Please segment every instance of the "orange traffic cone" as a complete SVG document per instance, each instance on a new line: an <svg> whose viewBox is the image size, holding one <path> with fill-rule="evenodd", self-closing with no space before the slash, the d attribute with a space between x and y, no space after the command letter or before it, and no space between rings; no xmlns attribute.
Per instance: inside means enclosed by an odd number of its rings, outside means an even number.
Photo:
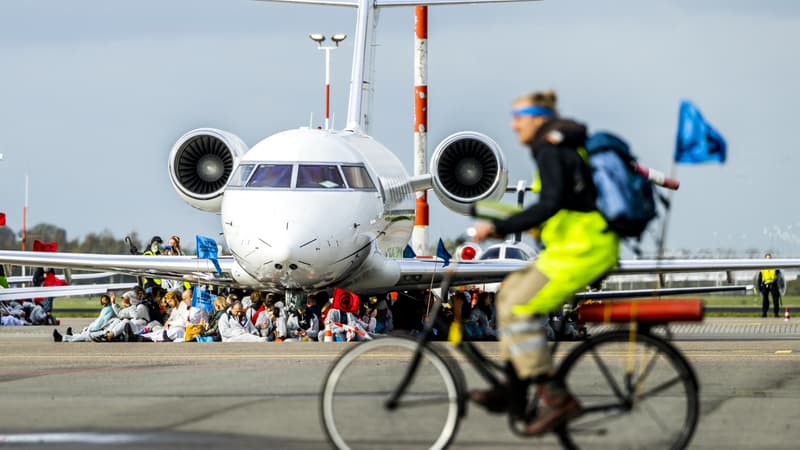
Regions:
<svg viewBox="0 0 800 450"><path fill-rule="evenodd" d="M790 318L788 306L785 306L785 310L784 321L789 321Z"/></svg>
<svg viewBox="0 0 800 450"><path fill-rule="evenodd" d="M333 342L333 338L332 331L329 324L326 324L325 332L324 337L324 342Z"/></svg>

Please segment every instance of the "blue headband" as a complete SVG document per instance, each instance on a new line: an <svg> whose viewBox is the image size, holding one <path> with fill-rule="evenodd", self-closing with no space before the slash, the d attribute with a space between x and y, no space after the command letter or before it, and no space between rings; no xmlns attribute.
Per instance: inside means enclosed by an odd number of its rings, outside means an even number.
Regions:
<svg viewBox="0 0 800 450"><path fill-rule="evenodd" d="M551 117L555 116L555 112L552 108L537 106L529 106L517 109L516 109L511 112L514 117L527 116L538 116Z"/></svg>

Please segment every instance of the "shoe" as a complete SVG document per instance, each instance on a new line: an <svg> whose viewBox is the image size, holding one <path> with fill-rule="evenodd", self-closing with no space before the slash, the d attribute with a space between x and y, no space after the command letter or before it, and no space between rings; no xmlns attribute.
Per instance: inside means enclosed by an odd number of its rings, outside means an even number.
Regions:
<svg viewBox="0 0 800 450"><path fill-rule="evenodd" d="M107 340L107 339L106 335L97 335L99 336L95 336L91 337L91 340L94 342L106 342Z"/></svg>
<svg viewBox="0 0 800 450"><path fill-rule="evenodd" d="M541 396L541 400L537 415L524 428L523 433L529 436L538 436L557 427L572 418L576 417L581 412L581 406L579 401L572 395L567 392L563 392L559 397L547 393L545 388L540 391Z"/></svg>
<svg viewBox="0 0 800 450"><path fill-rule="evenodd" d="M136 337L133 331L130 322L126 323L123 331L125 340L127 342L134 342L136 341Z"/></svg>
<svg viewBox="0 0 800 450"><path fill-rule="evenodd" d="M63 340L63 336L59 333L57 329L54 329L53 332L53 336L54 342L62 342Z"/></svg>
<svg viewBox="0 0 800 450"><path fill-rule="evenodd" d="M69 326L66 330L65 334L69 336L72 336L72 328L70 327Z"/></svg>
<svg viewBox="0 0 800 450"><path fill-rule="evenodd" d="M162 340L165 341L169 341L168 335L166 330L163 330L162 333Z"/></svg>
<svg viewBox="0 0 800 450"><path fill-rule="evenodd" d="M489 411L493 413L503 413L507 411L509 406L509 400L510 394L507 388L501 388L498 387L486 390L472 390L469 392L469 396L472 401Z"/></svg>

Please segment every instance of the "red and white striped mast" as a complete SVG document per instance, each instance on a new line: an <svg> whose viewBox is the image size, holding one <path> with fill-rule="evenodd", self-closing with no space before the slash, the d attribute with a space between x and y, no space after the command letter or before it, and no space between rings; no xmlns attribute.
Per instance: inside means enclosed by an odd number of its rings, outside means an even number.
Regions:
<svg viewBox="0 0 800 450"><path fill-rule="evenodd" d="M420 176L426 174L427 129L427 105L428 101L427 82L427 56L428 6L415 6L414 77L414 169L413 176ZM411 247L418 256L429 256L429 206L427 202L427 191L416 191L415 222L412 234L412 242Z"/></svg>

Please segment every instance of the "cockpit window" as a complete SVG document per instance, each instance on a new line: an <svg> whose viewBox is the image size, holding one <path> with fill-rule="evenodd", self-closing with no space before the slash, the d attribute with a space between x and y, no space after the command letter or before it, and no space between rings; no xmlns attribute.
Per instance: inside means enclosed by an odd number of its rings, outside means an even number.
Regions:
<svg viewBox="0 0 800 450"><path fill-rule="evenodd" d="M231 177L229 182L229 186L238 187L242 187L249 177L253 170L255 166L251 164L247 164L245 165L240 165Z"/></svg>
<svg viewBox="0 0 800 450"><path fill-rule="evenodd" d="M495 248L490 248L485 252L481 255L480 259L482 260L491 259L499 259L499 248L497 247L493 247Z"/></svg>
<svg viewBox="0 0 800 450"><path fill-rule="evenodd" d="M258 166L247 184L247 187L289 188L291 187L292 165L286 164L263 164Z"/></svg>
<svg viewBox="0 0 800 450"><path fill-rule="evenodd" d="M517 248L511 247L506 247L505 257L506 259L527 260L529 259L526 254Z"/></svg>
<svg viewBox="0 0 800 450"><path fill-rule="evenodd" d="M342 166L342 171L350 189L361 189L374 190L375 187L366 169L361 166Z"/></svg>
<svg viewBox="0 0 800 450"><path fill-rule="evenodd" d="M299 165L296 186L298 188L313 188L336 189L344 188L345 186L338 168L336 165Z"/></svg>

